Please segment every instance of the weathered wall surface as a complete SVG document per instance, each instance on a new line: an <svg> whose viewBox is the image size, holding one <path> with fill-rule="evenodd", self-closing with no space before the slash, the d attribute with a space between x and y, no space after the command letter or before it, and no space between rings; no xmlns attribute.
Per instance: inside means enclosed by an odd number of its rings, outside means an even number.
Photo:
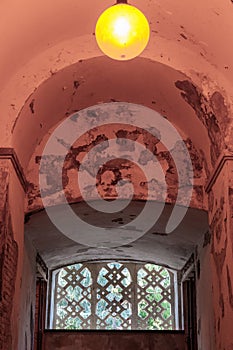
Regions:
<svg viewBox="0 0 233 350"><path fill-rule="evenodd" d="M209 192L209 215L210 231L206 233L204 241L200 243L198 250L197 269L197 308L198 316L199 350L229 350L233 349L232 325L233 321L233 286L232 282L233 272L233 213L233 179L233 161L230 156L224 163L215 182L213 183Z"/></svg>
<svg viewBox="0 0 233 350"><path fill-rule="evenodd" d="M65 1L44 3L25 0L16 3L11 0L1 2L1 30L5 35L1 37L2 56L1 65L1 123L0 134L1 146L15 146L26 170L28 160L36 147L54 125L73 112L97 103L113 101L128 101L154 107L175 124L179 120L179 125L187 129L186 135L192 140L200 138L206 143L205 160L210 151L213 166L225 146L233 150L232 135L224 142L229 115L227 103L232 104L232 52L229 48L229 32L232 28L232 1L215 1L211 0L183 2L179 9L174 1L159 4L158 1L137 1L151 23L151 35L150 44L141 57L124 64L101 57L93 35L93 26L102 9L108 6L109 1L96 2L88 0L84 2L70 1L68 7ZM205 350L212 349L212 338L218 349L231 350L231 335L233 294L232 279L233 274L232 253L232 215L233 199L232 170L228 170L227 180L223 172L210 193L210 212L211 238L207 236L206 245L199 248L200 270L199 293L200 329L204 329L201 341ZM18 311L23 250L23 216L22 193L16 179L8 178L9 168L4 165L0 170L0 313L0 340L8 350L16 342ZM75 178L73 165L79 158L77 148L65 165L64 180L67 196L73 201L80 196L71 189ZM114 194L114 187L107 182L109 178L114 182L118 175L115 165L109 164L100 175L100 189L105 195ZM29 176L30 182L28 203L30 211L41 208L37 181ZM163 153L164 170L171 185L175 179L169 158ZM195 206L200 205L203 194L203 184L198 181L195 191ZM131 164L120 163L120 172L122 177L126 167L133 171ZM214 308L216 336L214 339L211 317L213 308ZM53 182L53 173L51 168L50 182L56 198L57 194ZM145 188L139 184L139 193L145 194ZM69 73L60 76L59 71L68 69ZM47 88L38 88L48 79ZM33 163L32 167L37 175L38 167ZM206 90L203 94L194 83ZM202 294L208 298L208 303L201 299ZM172 190L170 200L175 196ZM176 89L174 84L179 81Z"/></svg>
<svg viewBox="0 0 233 350"><path fill-rule="evenodd" d="M211 256L211 248L210 243L211 237L209 232L207 232L203 241L202 239L197 251L196 270L196 285L197 317L197 324L198 346L198 350L217 350L215 340L215 325L213 305L214 302L213 297L213 288Z"/></svg>
<svg viewBox="0 0 233 350"><path fill-rule="evenodd" d="M83 122L79 122L80 117L78 113L72 116L73 128L78 128L80 124L87 131L73 144L71 149L67 149L62 175L63 186L66 198L69 203L82 200L80 189L78 185L78 172L85 178L84 191L85 198L92 200L97 199L95 189L102 198L114 200L117 196L116 185L122 182L119 197L123 199L129 198L130 194L126 181L130 181L133 186L133 198L141 200L152 200L163 201L163 189L165 193L165 199L167 203L176 203L178 188L181 193L179 205L185 205L187 194L191 185L190 178L192 178L186 156L179 149L183 135L181 134L174 147L169 149L167 145L160 141L161 133L158 121L158 129L152 127L156 123L151 120L151 131L134 126L135 115L139 120L148 113L148 109L134 105L127 104L116 107L116 103L108 104L108 111L99 105L91 108L82 114L85 118ZM56 154L47 155L43 160L43 165L40 169L41 157L45 141L43 140L31 160L28 171L28 182L27 211L39 210L42 206L40 190L38 180L38 173L41 172L43 181L41 188L49 206L62 203L61 189L57 185L57 173L62 161ZM189 152L193 167L193 189L191 207L205 209L204 188L207 170L202 150L197 149L190 138L185 137L184 142ZM93 127L98 120L110 120L113 114L118 115L119 120L126 124L114 124L110 123L103 126ZM59 146L63 149L67 148L67 134L59 139ZM177 165L172 157L175 152L179 153ZM178 180L177 168L183 172ZM158 171L158 163L161 168L162 176ZM115 140L116 146L112 146L111 140ZM168 128L167 133L172 138L171 132ZM95 172L98 168L97 177Z"/></svg>
<svg viewBox="0 0 233 350"><path fill-rule="evenodd" d="M22 263L23 250L24 196L24 192L18 180L10 160L6 160L0 159L0 325L0 349L16 349L18 330L19 304L20 283Z"/></svg>
<svg viewBox="0 0 233 350"><path fill-rule="evenodd" d="M233 289L232 285L233 267L233 214L232 216L233 208L232 194L233 192L233 159L230 159L225 162L224 166L210 193L210 209L209 213L210 219L210 225L212 238L211 245L211 256L213 267L213 286L214 306L216 341L216 348L219 350L232 349L233 347L232 329L233 317Z"/></svg>
<svg viewBox="0 0 233 350"><path fill-rule="evenodd" d="M208 132L208 136L210 141L210 152L212 165L214 166L225 146L224 136L229 132L228 127L229 120L228 111L224 98L219 91L215 91L208 99L195 85L193 85L190 81L187 80L183 81L178 81L175 83L176 87L182 91L181 95L188 104L192 107L201 123L205 126Z"/></svg>
<svg viewBox="0 0 233 350"><path fill-rule="evenodd" d="M17 243L14 239L11 216L9 206L9 163L6 161L1 164L0 173L0 197L1 201L0 216L0 321L1 325L0 330L0 341L1 349L12 348L12 327L11 320L13 308L13 300L15 293L15 283L17 271L18 253L18 247Z"/></svg>
<svg viewBox="0 0 233 350"><path fill-rule="evenodd" d="M21 288L20 303L19 331L18 350L33 350L34 327L36 287L36 253L35 249L27 237L25 237L24 248L23 268Z"/></svg>
<svg viewBox="0 0 233 350"><path fill-rule="evenodd" d="M122 331L118 332L84 332L80 331L76 332L61 332L57 331L55 332L46 332L44 336L44 350L49 350L53 349L60 350L75 350L79 349L88 350L101 350L105 349L112 350L133 350L131 349L138 350L185 350L185 337L183 332L126 332Z"/></svg>

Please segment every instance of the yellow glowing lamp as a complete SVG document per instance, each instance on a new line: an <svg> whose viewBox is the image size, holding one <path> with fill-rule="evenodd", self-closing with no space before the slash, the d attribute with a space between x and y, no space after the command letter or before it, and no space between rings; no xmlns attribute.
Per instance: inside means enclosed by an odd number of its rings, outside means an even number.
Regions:
<svg viewBox="0 0 233 350"><path fill-rule="evenodd" d="M122 1L118 0L117 4L114 5L104 11L100 16L97 22L95 32L97 43L103 53L113 59L120 60L128 60L134 58L142 53L148 43L150 35L150 29L148 21L142 12L132 5L127 4L127 1Z"/></svg>

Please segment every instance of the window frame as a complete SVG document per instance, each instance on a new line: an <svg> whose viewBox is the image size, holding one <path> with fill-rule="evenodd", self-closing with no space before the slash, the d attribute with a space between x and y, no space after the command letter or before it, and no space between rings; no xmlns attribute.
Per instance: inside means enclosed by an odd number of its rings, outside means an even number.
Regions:
<svg viewBox="0 0 233 350"><path fill-rule="evenodd" d="M174 314L173 327L171 330L163 329L167 331L181 330L183 327L181 307L182 303L181 298L181 286L180 281L179 272L166 266L163 266L150 261L141 261L121 259L99 259L97 260L86 260L78 261L63 265L56 268L50 271L49 280L49 284L47 300L47 329L52 330L59 329L54 327L55 298L56 279L61 269L70 266L77 264L92 265L96 265L99 272L100 270L97 265L103 266L103 264L107 264L116 262L121 264L125 264L128 269L127 265L140 265L153 264L159 266L166 269L169 273L173 275L173 285L171 285L171 294L173 294L173 308ZM84 329L76 329L76 331L89 330L96 331L101 330L96 328L87 329L83 328ZM131 328L131 329L126 330L130 332L135 330L140 331L145 331L146 329ZM132 283L134 286L134 293L137 289L137 279L134 283L132 277ZM135 303L134 308L136 310L138 303ZM152 330L153 331L157 331L156 329ZM137 292L133 298L137 295ZM104 329L107 331L109 329ZM66 328L62 329L65 330Z"/></svg>

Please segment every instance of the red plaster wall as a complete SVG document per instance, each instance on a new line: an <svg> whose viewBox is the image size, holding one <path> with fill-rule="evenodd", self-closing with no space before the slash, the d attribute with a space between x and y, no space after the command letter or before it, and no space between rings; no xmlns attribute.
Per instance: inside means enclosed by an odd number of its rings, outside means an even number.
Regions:
<svg viewBox="0 0 233 350"><path fill-rule="evenodd" d="M11 321L13 309L13 303L15 291L15 283L17 271L18 249L17 243L14 239L11 214L9 207L9 170L8 163L6 162L1 165L0 172L0 349L7 349L11 350L12 346L12 323Z"/></svg>

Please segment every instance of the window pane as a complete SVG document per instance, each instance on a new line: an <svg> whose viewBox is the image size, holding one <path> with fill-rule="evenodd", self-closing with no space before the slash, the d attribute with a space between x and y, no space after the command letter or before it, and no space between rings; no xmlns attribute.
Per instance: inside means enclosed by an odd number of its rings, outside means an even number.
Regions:
<svg viewBox="0 0 233 350"><path fill-rule="evenodd" d="M96 316L102 322L98 322L96 328L99 329L131 329L131 317L132 313L131 296L132 291L131 288L131 284L132 282L130 273L128 269L122 264L117 262L106 264L106 265L100 269L97 280L98 285L97 288L97 297Z"/></svg>
<svg viewBox="0 0 233 350"><path fill-rule="evenodd" d="M170 329L170 330L174 328L174 312L172 309L172 300L171 281L171 277L169 272L167 269L157 265L151 264L146 264L138 270L137 277L137 282L138 286L137 291L138 315L138 329L150 329L159 330Z"/></svg>
<svg viewBox="0 0 233 350"><path fill-rule="evenodd" d="M54 325L56 329L89 329L91 324L91 291L92 279L90 270L81 264L75 264L61 269L58 274L56 283L56 287L54 304L55 310Z"/></svg>
<svg viewBox="0 0 233 350"><path fill-rule="evenodd" d="M108 330L133 329L170 330L175 328L174 301L174 277L173 273L164 267L149 263L115 262L101 262L70 265L60 269L58 273L56 273L55 286L53 293L54 297L53 327L57 329L110 329Z"/></svg>

